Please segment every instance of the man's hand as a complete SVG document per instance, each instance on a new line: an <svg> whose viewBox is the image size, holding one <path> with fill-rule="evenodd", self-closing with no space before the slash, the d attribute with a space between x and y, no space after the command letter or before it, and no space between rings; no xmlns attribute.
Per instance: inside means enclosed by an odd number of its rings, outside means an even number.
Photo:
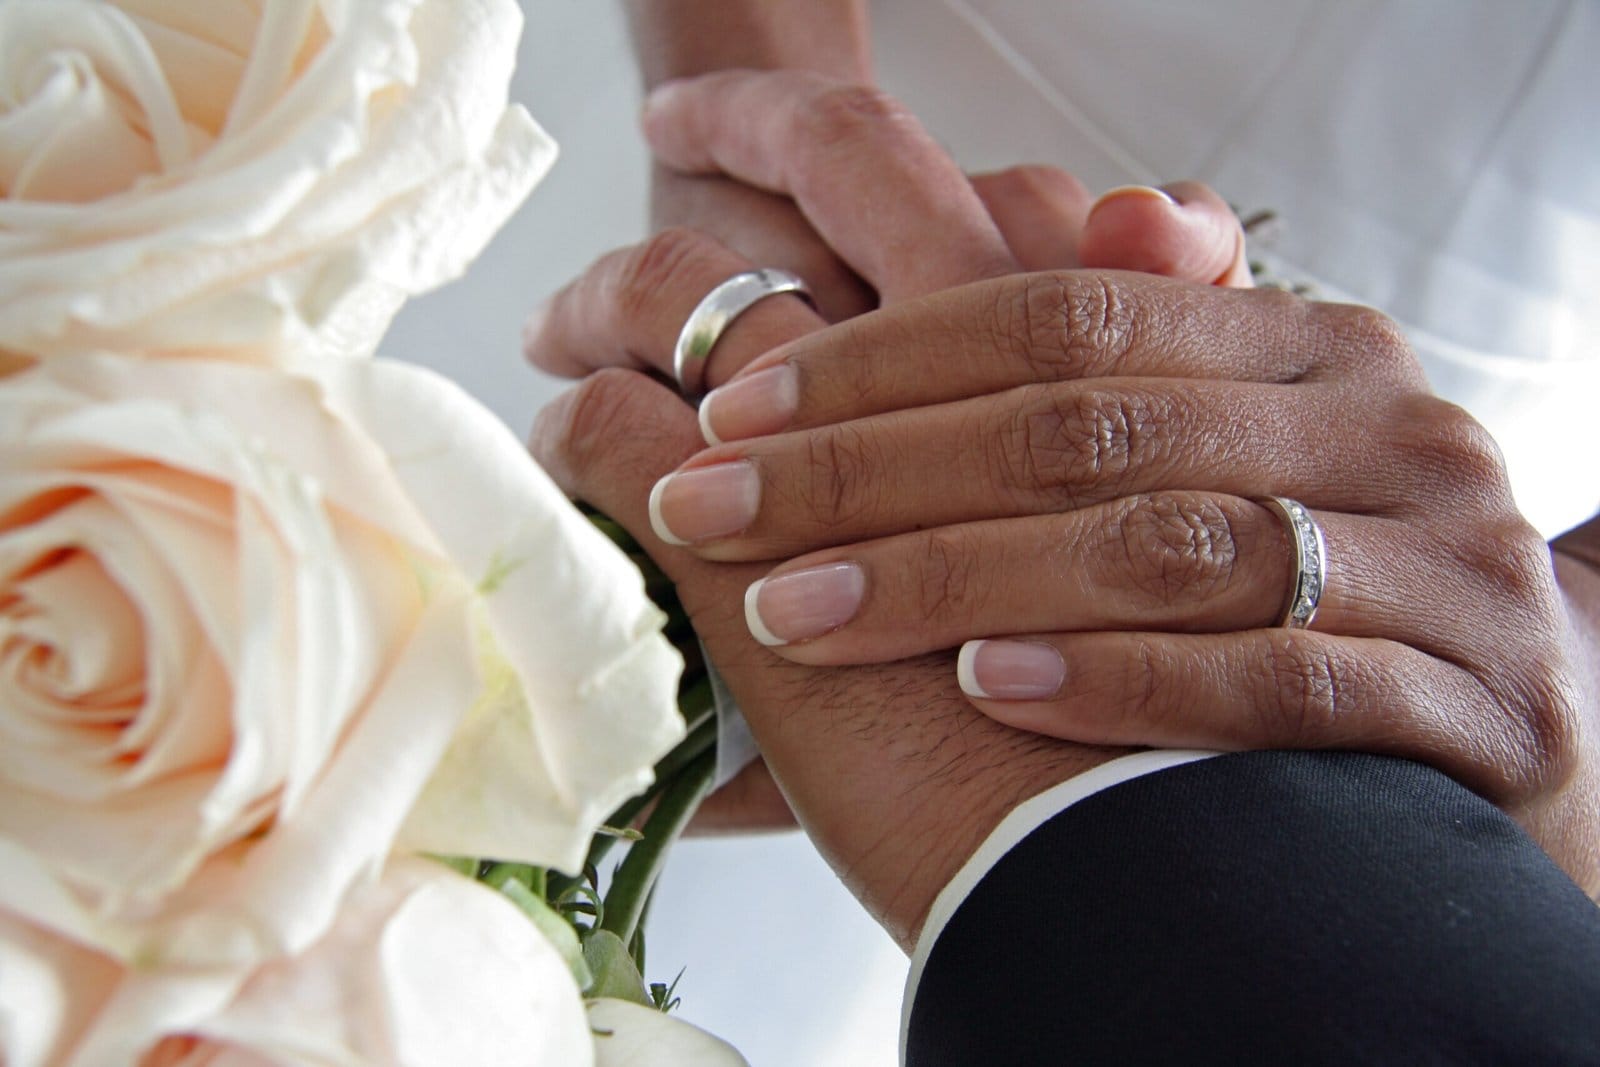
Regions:
<svg viewBox="0 0 1600 1067"><path fill-rule="evenodd" d="M977 199L963 189L965 210L955 224L993 270L1013 269L1002 249L1009 248L1023 266L1071 265L1086 234L1122 232L1125 245L1107 252L1208 280L1243 262L1237 224L1223 202L1203 187L1184 182L1168 188L1182 200L1148 189L1118 190L1095 202L1075 179L1054 168L1021 167L972 180ZM665 369L677 330L701 296L726 277L751 266L750 261L702 233L674 228L633 249L610 255L555 300L530 333L530 355L547 368L578 374L609 363ZM826 156L830 150L871 184L886 164L903 166L909 153L913 180L948 188L960 175L931 140L906 129L891 104L879 109L883 118L899 127L884 137L836 100L859 100L859 90L826 87L802 78L805 95L792 119L807 135L794 143L797 154ZM823 326L823 321L796 298L762 301L739 319L719 343L707 377L719 385L763 351ZM759 765L746 772L707 805L708 816L723 813L712 828L780 825L782 800ZM946 671L945 685L933 687L940 703L949 704L948 664L934 660L916 667L906 665L849 683L833 680L841 704L851 692L865 702L856 711L875 705L874 687L891 689L901 699L912 699L918 674L930 681ZM753 220L769 208L781 227L785 210L801 218L792 201L713 177L723 188L706 187L709 206L719 192L743 198ZM774 689L752 668L740 699L756 709L772 704ZM916 222L909 214L875 216L865 221L893 238L892 227ZM890 265L876 277L894 291L915 292ZM734 633L758 666L777 667L734 625ZM568 419L565 411L548 413L540 441L559 441L567 435L549 430L550 420ZM808 229L787 228L787 247L804 252ZM716 660L732 678L738 675L709 636ZM949 256L951 277L963 276L960 255ZM976 817L1004 814L1004 806L975 810ZM696 618L702 634L715 633L715 622ZM803 111L819 106L838 126ZM915 719L938 723L948 717L917 712ZM823 219L830 217L820 205L801 203ZM621 508L594 496L595 502L620 515ZM814 688L833 676L815 675Z"/></svg>
<svg viewBox="0 0 1600 1067"><path fill-rule="evenodd" d="M1431 396L1415 357L1393 323L1369 309L1306 302L1281 294L1232 293L1120 273L1050 272L1001 278L925 296L783 345L706 399L700 413L709 440L732 442L704 452L655 489L657 529L709 560L779 559L834 545L777 567L749 597L752 630L784 657L814 665L882 662L968 641L962 681L977 706L1000 721L1084 742L1223 747L1336 747L1402 755L1435 764L1512 812L1591 894L1600 886L1593 647L1580 647L1545 544L1516 511L1494 441L1462 411ZM766 186L799 190L810 220L870 280L891 261L863 225L888 207L849 201L845 183L791 159L771 87L722 76L677 87L649 113L652 142L667 161L694 170L719 167ZM1255 500L1288 495L1310 506L1327 534L1331 576L1312 630L1277 628L1294 559L1283 523Z"/></svg>
<svg viewBox="0 0 1600 1067"><path fill-rule="evenodd" d="M952 655L938 654L891 665L825 671L785 662L758 645L745 630L742 593L766 568L705 563L652 535L646 505L650 484L703 446L693 411L667 388L635 373L612 370L593 375L541 413L533 435L533 454L570 495L591 502L628 528L674 582L694 625L739 702L784 794L817 846L863 904L908 951L934 898L979 843L1014 805L1111 757L1111 750L1066 744L1009 729L976 713L955 686Z"/></svg>
<svg viewBox="0 0 1600 1067"><path fill-rule="evenodd" d="M744 626L740 597L762 568L707 564L653 536L648 517L649 486L704 445L694 413L674 393L640 375L615 370L597 373L542 413L532 441L536 458L574 495L598 506L629 528L673 580L696 628L743 708L782 791L826 857L867 907L903 945L910 947L933 898L981 840L1016 803L1109 758L1111 751L1031 737L983 719L959 695L948 654L887 666L825 672L784 662L753 642ZM530 337L532 353L543 365L581 372L602 363L658 368L668 365L676 331L705 291L749 264L716 240L676 229L633 251L611 256L557 300ZM912 166L901 209L867 219L883 241L900 240L919 206L945 220L940 246L900 264L885 260L867 274L878 291L914 297L923 288L1015 269L1004 240L966 180L929 138L904 128L884 139L856 123L836 132L797 116L819 158L872 174L881 165ZM708 371L712 382L722 381L765 347L812 332L824 324L801 300L777 296L752 308L720 341Z"/></svg>

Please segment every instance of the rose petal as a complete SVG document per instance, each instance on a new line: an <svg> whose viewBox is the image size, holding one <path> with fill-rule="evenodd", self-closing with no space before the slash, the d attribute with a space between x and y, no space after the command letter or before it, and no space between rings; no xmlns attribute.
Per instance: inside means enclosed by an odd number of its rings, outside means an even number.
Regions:
<svg viewBox="0 0 1600 1067"><path fill-rule="evenodd" d="M111 995L122 974L115 962L0 910L0 1062L13 1067L39 1067L64 1062L67 1053Z"/></svg>
<svg viewBox="0 0 1600 1067"><path fill-rule="evenodd" d="M481 688L471 655L472 638L465 589L439 588L408 645L398 657L395 666L293 820L284 821L253 844L234 884L170 902L167 921L155 924L145 951L192 963L223 966L302 949L326 929L347 886L376 869L448 743L461 713Z"/></svg>
<svg viewBox="0 0 1600 1067"><path fill-rule="evenodd" d="M230 352L233 359L276 363L313 353L369 354L403 298L456 276L550 165L554 146L520 109L506 110L506 97L522 16L510 0L389 0L333 5L291 0L266 5L246 35L236 25L252 13L235 2L215 5L220 29L208 37L187 17L147 0L124 0L135 17L108 10L139 43L153 77L169 64L163 107L139 97L144 109L160 111L159 167L144 164L140 179L110 166L66 167L65 161L115 149L110 135L89 137L89 119L63 124L34 121L35 136L63 139L49 178L33 181L40 197L102 195L90 213L40 199L0 198L0 349L46 357L103 348L152 355ZM62 0L63 28L35 27L30 47L94 35L77 24L84 0ZM93 50L88 74L135 82L124 59L101 70L102 48ZM99 184L67 190L66 177ZM225 100L229 111L219 128L216 102ZM242 65L232 50L249 43Z"/></svg>
<svg viewBox="0 0 1600 1067"><path fill-rule="evenodd" d="M644 1065L694 1065L698 1067L748 1067L747 1061L733 1046L673 1016L640 1004L609 998L588 1001L589 1024L596 1034L594 1041L596 1067L640 1067Z"/></svg>
<svg viewBox="0 0 1600 1067"><path fill-rule="evenodd" d="M452 1067L468 1064L585 1066L592 1062L592 1044L580 994L559 955L515 907L494 892L429 861L394 856L375 880L358 886L345 901L330 929L294 957L271 961L247 976L215 971L147 971L131 974L101 1011L75 1061L85 1064L142 1062L155 1049L183 1051L205 1064L283 1063L392 1064L402 1067Z"/></svg>
<svg viewBox="0 0 1600 1067"><path fill-rule="evenodd" d="M648 785L651 767L684 733L674 687L682 660L658 632L664 617L644 595L642 576L621 552L568 503L506 428L452 384L420 368L379 361L369 364L324 364L314 370L336 400L391 457L396 478L431 524L445 551L465 575L486 583L487 622L496 644L484 654L502 656L522 685L523 701L505 700L477 710L465 744L481 757L446 760L439 789L430 788L427 807L406 830L411 847L454 854L477 854L446 839L461 833L480 845L491 827L508 835L488 855L577 870L594 829L620 802ZM483 500L517 501L488 514L474 502ZM489 737L518 740L496 754ZM473 788L462 776L473 766Z"/></svg>

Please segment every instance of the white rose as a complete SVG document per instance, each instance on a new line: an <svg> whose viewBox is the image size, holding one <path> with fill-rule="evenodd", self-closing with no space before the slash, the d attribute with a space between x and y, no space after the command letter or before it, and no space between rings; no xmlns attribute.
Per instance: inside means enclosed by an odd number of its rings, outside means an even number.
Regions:
<svg viewBox="0 0 1600 1067"><path fill-rule="evenodd" d="M599 1067L652 1067L656 1065L683 1064L698 1067L748 1067L748 1062L732 1045L681 1020L640 1004L601 997L588 1003L589 1023L594 1032L595 1064Z"/></svg>
<svg viewBox="0 0 1600 1067"><path fill-rule="evenodd" d="M248 973L131 971L111 959L0 915L0 1061L15 1067L130 1065L138 1067L255 1067L336 1064L361 1067L459 1067L463 1065L586 1067L593 1062L593 1044L580 993L559 954L514 905L493 891L426 860L395 856L377 881L356 888L322 937L296 955L270 961Z"/></svg>
<svg viewBox="0 0 1600 1067"><path fill-rule="evenodd" d="M76 1039L87 1031L123 976L123 968L112 959L0 910L0 1063L12 1067L41 1067L63 1063Z"/></svg>
<svg viewBox="0 0 1600 1067"><path fill-rule="evenodd" d="M563 498L501 423L449 383L419 368L382 360L322 362L302 377L242 364L63 356L0 382L0 864L9 908L126 959L241 962L304 947L326 928L342 894L397 846L578 869L597 823L650 780L650 767L683 733L674 693L681 660L659 632L662 615L644 596L639 572ZM185 884L206 858L245 838L253 843L237 870L198 893Z"/></svg>
<svg viewBox="0 0 1600 1067"><path fill-rule="evenodd" d="M189 354L259 361L312 352L370 353L402 300L459 274L554 160L554 146L522 108L505 106L521 18L514 0L268 0L250 4L159 0L0 0L0 373L22 359L101 349L137 354Z"/></svg>

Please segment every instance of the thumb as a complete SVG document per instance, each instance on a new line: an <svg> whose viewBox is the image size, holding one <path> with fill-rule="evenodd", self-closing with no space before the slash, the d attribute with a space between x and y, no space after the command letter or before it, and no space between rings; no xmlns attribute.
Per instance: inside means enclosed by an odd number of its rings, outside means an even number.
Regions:
<svg viewBox="0 0 1600 1067"><path fill-rule="evenodd" d="M1079 242L1079 257L1084 267L1144 271L1183 281L1243 288L1251 286L1242 227L1230 206L1208 186L1197 182L1176 182L1163 187L1126 186L1104 193L1089 210Z"/></svg>

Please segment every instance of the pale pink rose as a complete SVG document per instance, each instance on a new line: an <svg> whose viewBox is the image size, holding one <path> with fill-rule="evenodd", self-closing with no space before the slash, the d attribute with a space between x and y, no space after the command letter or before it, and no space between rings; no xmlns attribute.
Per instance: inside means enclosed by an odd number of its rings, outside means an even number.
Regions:
<svg viewBox="0 0 1600 1067"><path fill-rule="evenodd" d="M74 1044L88 1030L122 978L125 970L113 959L24 921L0 908L0 1063L10 1067L37 1067L65 1063Z"/></svg>
<svg viewBox="0 0 1600 1067"><path fill-rule="evenodd" d="M306 947L327 927L342 895L396 847L579 868L594 829L617 804L650 782L650 766L682 736L674 689L680 664L630 562L575 511L498 420L440 377L392 361L329 360L299 377L242 364L65 356L0 381L0 856L5 907L142 966L171 961L244 963ZM249 852L202 887L189 883L206 859L245 839Z"/></svg>
<svg viewBox="0 0 1600 1067"><path fill-rule="evenodd" d="M0 373L20 360L94 349L274 361L321 352L369 354L404 296L426 290L460 273L553 161L555 147L522 108L505 106L521 19L515 0L257 0L0 0Z"/></svg>
<svg viewBox="0 0 1600 1067"><path fill-rule="evenodd" d="M138 971L0 915L0 1061L12 1067L103 1067L114 1063L145 1067L294 1067L310 1063L356 1067L460 1067L464 1065L585 1067L593 1061L591 1036L579 990L560 955L516 907L499 894L427 860L394 856L376 881L355 887L328 930L302 951L239 974L221 971Z"/></svg>

